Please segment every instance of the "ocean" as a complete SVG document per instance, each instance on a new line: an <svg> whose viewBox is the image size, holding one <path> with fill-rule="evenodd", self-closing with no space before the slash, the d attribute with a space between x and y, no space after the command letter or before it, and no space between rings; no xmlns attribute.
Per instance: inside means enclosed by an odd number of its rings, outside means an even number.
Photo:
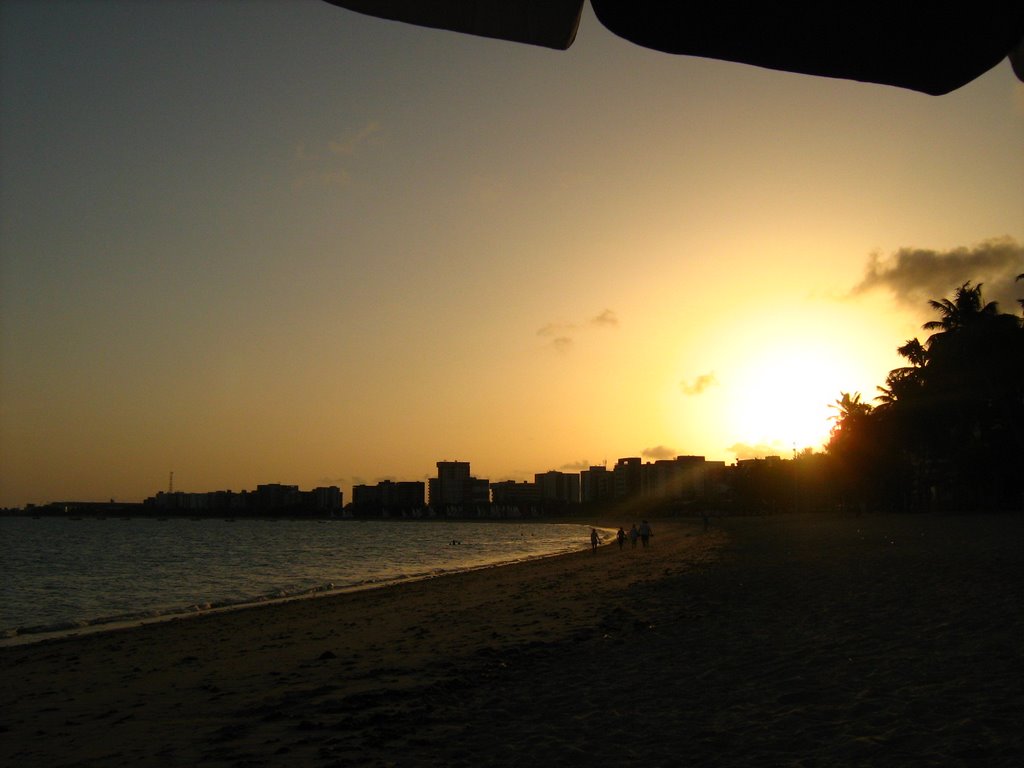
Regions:
<svg viewBox="0 0 1024 768"><path fill-rule="evenodd" d="M157 519L0 517L0 644L20 643L56 633L64 634L276 600L364 588L579 550L589 547L589 525L527 522L416 522L410 521Z"/></svg>

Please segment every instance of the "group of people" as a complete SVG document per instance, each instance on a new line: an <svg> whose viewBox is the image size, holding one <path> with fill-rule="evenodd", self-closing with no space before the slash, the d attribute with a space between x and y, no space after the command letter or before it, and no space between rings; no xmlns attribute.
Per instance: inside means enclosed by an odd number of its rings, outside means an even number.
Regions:
<svg viewBox="0 0 1024 768"><path fill-rule="evenodd" d="M624 548L627 538L630 543L631 548L636 548L638 539L643 548L647 548L653 535L653 531L647 520L643 520L639 527L634 523L628 533L621 527L617 530L616 539L620 550ZM591 540L592 550L595 552L601 540L596 529L592 528L591 533Z"/></svg>

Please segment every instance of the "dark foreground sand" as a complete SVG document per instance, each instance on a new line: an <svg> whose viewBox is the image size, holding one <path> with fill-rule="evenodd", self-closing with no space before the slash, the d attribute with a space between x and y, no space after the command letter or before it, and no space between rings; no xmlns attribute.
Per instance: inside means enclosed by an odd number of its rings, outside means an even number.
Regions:
<svg viewBox="0 0 1024 768"><path fill-rule="evenodd" d="M1024 519L1013 517L796 517L714 520L710 533L691 522L657 521L651 550L603 550L350 595L317 599L0 650L0 764L15 766L646 765L650 766L1024 765Z"/></svg>

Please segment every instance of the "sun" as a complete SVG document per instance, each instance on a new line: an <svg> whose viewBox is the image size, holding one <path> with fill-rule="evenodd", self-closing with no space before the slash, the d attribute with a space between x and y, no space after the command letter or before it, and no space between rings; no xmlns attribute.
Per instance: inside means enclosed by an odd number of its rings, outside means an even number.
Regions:
<svg viewBox="0 0 1024 768"><path fill-rule="evenodd" d="M834 402L848 377L847 364L825 345L805 344L782 345L758 353L745 362L737 372L727 394L731 432L741 444L776 447L780 453L807 448L818 450L827 442L833 422L830 418L835 412L829 405Z"/></svg>

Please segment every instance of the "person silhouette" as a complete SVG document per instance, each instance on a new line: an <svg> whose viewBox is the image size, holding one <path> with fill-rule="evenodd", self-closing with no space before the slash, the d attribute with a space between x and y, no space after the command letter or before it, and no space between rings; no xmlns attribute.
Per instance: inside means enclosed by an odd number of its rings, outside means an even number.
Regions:
<svg viewBox="0 0 1024 768"><path fill-rule="evenodd" d="M621 526L617 532L616 536L620 550L622 550L626 539L626 534L623 528Z"/></svg>
<svg viewBox="0 0 1024 768"><path fill-rule="evenodd" d="M595 528L592 528L590 536L592 549L593 552L596 552L599 544L599 535Z"/></svg>
<svg viewBox="0 0 1024 768"><path fill-rule="evenodd" d="M643 520L640 527L639 532L640 537L643 548L647 548L649 544L649 539L654 534L647 520Z"/></svg>

